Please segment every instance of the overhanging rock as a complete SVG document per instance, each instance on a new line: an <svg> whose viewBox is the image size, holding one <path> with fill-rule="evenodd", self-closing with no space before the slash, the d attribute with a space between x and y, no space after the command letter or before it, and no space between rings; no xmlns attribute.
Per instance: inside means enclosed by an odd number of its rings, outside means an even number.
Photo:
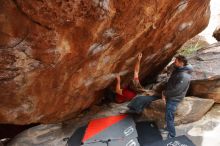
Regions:
<svg viewBox="0 0 220 146"><path fill-rule="evenodd" d="M73 117L83 110L89 107L102 96L100 90L107 87L114 81L116 72L124 76L122 82L126 84L127 79L131 77L135 58L133 57L139 52L143 52L143 60L141 66L141 79L154 76L165 67L179 47L186 41L200 32L207 26L210 14L209 7L209 0L197 1L199 0L171 0L149 1L131 0L89 0L67 1L60 0L54 1L6 0L8 1L0 0L0 7L0 94L0 123L28 124L31 123L52 123L61 121Z"/></svg>

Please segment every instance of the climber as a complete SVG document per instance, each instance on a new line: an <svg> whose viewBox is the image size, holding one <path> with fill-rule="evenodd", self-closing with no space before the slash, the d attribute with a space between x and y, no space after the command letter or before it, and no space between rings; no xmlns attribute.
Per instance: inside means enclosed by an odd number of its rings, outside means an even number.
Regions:
<svg viewBox="0 0 220 146"><path fill-rule="evenodd" d="M140 62L142 57L142 53L139 53L137 57L137 61L134 68L134 74L133 78L129 83L128 87L124 88L121 88L121 82L120 75L117 75L116 78L117 82L116 85L115 92L111 92L113 91L108 89L105 93L106 98L111 99L111 101L115 101L117 103L121 103L132 100L137 94L140 94L149 95L153 94L153 91L144 89L141 85L139 79Z"/></svg>

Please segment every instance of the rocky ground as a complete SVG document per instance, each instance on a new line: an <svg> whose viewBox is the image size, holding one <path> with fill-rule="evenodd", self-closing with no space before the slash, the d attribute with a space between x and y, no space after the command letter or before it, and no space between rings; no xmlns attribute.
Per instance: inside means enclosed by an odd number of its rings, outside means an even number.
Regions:
<svg viewBox="0 0 220 146"><path fill-rule="evenodd" d="M176 127L177 131L177 135L187 135L196 145L197 146L219 146L220 144L219 134L220 132L220 104L215 104L213 108L201 119L195 122L187 124L183 124ZM203 106L202 104L201 107Z"/></svg>
<svg viewBox="0 0 220 146"><path fill-rule="evenodd" d="M36 126L25 131L20 134L10 142L9 146L61 146L65 146L66 143L65 138L70 137L77 127L81 126L87 123L90 119L95 118L119 114L119 111L124 110L127 103L123 104L112 104L109 106L100 106L102 107L97 106L92 108L90 112L84 113L74 120L68 121L64 123L43 125ZM212 142L212 146L219 146L219 139L216 138L218 133L220 132L220 104L216 104L205 116L198 121L187 124L182 124L176 127L177 131L177 135L186 135L198 146L211 146L207 144ZM135 120L146 120L146 116L134 116Z"/></svg>

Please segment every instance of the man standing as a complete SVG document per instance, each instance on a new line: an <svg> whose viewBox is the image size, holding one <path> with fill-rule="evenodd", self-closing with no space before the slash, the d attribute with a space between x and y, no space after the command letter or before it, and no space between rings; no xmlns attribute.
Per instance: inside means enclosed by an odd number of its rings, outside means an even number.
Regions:
<svg viewBox="0 0 220 146"><path fill-rule="evenodd" d="M166 104L166 111L165 115L166 121L166 130L169 132L168 137L171 138L176 136L176 134L174 122L174 114L176 110L177 106L182 100L185 96L189 87L191 78L192 67L191 65L187 65L187 60L184 56L180 55L179 55L175 58L174 65L174 70L171 75L168 81L165 89L162 93L162 98Z"/></svg>

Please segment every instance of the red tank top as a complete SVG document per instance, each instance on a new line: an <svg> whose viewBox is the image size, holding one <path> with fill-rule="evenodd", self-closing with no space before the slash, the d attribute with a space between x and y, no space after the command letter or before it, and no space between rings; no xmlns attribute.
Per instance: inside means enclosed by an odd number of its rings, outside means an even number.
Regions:
<svg viewBox="0 0 220 146"><path fill-rule="evenodd" d="M116 96L116 101L117 103L121 103L132 100L136 95L136 93L128 89L123 89L122 91L122 95L118 94Z"/></svg>

